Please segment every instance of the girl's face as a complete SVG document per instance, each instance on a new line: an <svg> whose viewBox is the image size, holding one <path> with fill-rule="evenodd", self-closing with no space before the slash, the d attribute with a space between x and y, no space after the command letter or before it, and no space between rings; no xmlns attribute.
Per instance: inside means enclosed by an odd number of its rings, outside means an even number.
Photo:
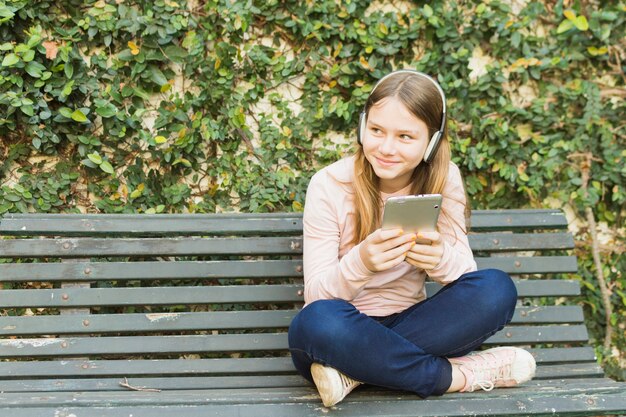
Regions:
<svg viewBox="0 0 626 417"><path fill-rule="evenodd" d="M364 154L380 180L381 191L387 193L393 193L409 185L414 170L422 161L430 138L427 126L422 120L418 118L396 97L389 97L379 101L370 108L367 119L366 132L362 140Z"/></svg>

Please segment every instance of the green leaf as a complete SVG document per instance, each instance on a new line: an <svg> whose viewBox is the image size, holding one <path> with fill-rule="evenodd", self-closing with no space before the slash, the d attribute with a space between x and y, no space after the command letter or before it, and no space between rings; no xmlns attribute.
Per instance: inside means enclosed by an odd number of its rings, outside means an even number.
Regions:
<svg viewBox="0 0 626 417"><path fill-rule="evenodd" d="M161 86L167 83L168 81L160 69L155 66L151 65L149 68L151 80L158 85Z"/></svg>
<svg viewBox="0 0 626 417"><path fill-rule="evenodd" d="M71 114L71 118L75 121L83 123L83 122L87 122L88 120L86 116L80 109L77 109Z"/></svg>
<svg viewBox="0 0 626 417"><path fill-rule="evenodd" d="M188 54L187 50L175 45L171 45L167 47L166 47L164 51L165 54L168 58L177 63L182 63L184 60L188 55Z"/></svg>
<svg viewBox="0 0 626 417"><path fill-rule="evenodd" d="M107 161L103 161L100 165L101 170L109 174L113 175L115 172L111 164Z"/></svg>
<svg viewBox="0 0 626 417"><path fill-rule="evenodd" d="M97 109L95 110L97 114L104 118L109 118L115 116L117 113L117 109L114 105L110 103L106 103L105 105L95 108Z"/></svg>
<svg viewBox="0 0 626 417"><path fill-rule="evenodd" d="M587 31L589 28L589 24L585 16L581 15L576 18L573 22L577 29L581 31Z"/></svg>
<svg viewBox="0 0 626 417"><path fill-rule="evenodd" d="M33 116L34 112L32 105L22 105L20 108L23 113L29 116Z"/></svg>
<svg viewBox="0 0 626 417"><path fill-rule="evenodd" d="M16 64L20 61L19 57L15 54L13 53L9 53L11 54L6 55L2 62L1 66L6 67L12 66Z"/></svg>
<svg viewBox="0 0 626 417"><path fill-rule="evenodd" d="M573 22L569 20L565 20L561 22L557 29L557 34L560 34L568 31L574 27L574 23L571 23Z"/></svg>
<svg viewBox="0 0 626 417"><path fill-rule="evenodd" d="M426 19L430 18L433 14L434 13L432 8L427 4L425 4L423 8L423 14Z"/></svg>
<svg viewBox="0 0 626 417"><path fill-rule="evenodd" d="M31 61L26 65L25 70L28 74L35 78L41 78L43 74L43 72L46 68L45 66L36 61Z"/></svg>
<svg viewBox="0 0 626 417"><path fill-rule="evenodd" d="M167 138L163 136L156 136L155 139L155 143L159 144L163 144L163 143L167 142Z"/></svg>
<svg viewBox="0 0 626 417"><path fill-rule="evenodd" d="M70 79L72 78L74 71L74 69L71 63L66 63L64 67L64 72L67 78Z"/></svg>
<svg viewBox="0 0 626 417"><path fill-rule="evenodd" d="M101 156L97 153L91 153L93 154L89 154L86 156L90 159L89 160L93 162L94 164L99 165L103 163L103 160Z"/></svg>

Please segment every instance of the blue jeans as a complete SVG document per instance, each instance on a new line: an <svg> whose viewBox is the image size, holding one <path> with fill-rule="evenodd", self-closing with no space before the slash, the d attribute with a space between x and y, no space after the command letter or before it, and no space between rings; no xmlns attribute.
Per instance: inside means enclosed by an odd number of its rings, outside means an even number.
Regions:
<svg viewBox="0 0 626 417"><path fill-rule="evenodd" d="M368 384L413 392L422 397L444 394L452 383L452 368L446 357L463 356L480 346L483 342L510 322L514 312L517 296L517 291L510 277L500 270L490 269L464 274L456 281L445 286L433 296L397 314L385 317L371 317L359 312L351 303L339 299L315 301L300 311L293 320L289 329L289 345L294 365L301 375L311 381L310 366L314 361L337 369L349 377Z"/></svg>

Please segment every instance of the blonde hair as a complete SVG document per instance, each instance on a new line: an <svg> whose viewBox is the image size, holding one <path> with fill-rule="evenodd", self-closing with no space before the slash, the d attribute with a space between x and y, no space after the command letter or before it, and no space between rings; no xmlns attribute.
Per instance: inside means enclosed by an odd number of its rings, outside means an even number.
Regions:
<svg viewBox="0 0 626 417"><path fill-rule="evenodd" d="M394 97L400 100L407 108L413 114L427 125L429 132L429 138L440 128L443 109L441 96L435 85L426 78L414 73L399 73L384 80L377 86L368 99L365 106L366 116L374 104L387 97ZM355 196L355 233L352 243L357 244L362 241L375 230L380 227L382 214L383 202L380 195L380 187L379 180L366 157L360 145L355 153L354 175L353 184ZM430 164L422 162L415 168L411 180L410 194L427 194L442 193L447 178L450 161L450 148L446 127L443 132L438 150Z"/></svg>

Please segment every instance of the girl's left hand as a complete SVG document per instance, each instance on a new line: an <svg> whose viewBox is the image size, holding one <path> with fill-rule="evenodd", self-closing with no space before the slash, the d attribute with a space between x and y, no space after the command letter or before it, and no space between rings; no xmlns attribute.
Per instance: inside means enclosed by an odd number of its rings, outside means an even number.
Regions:
<svg viewBox="0 0 626 417"><path fill-rule="evenodd" d="M426 270L430 270L436 267L440 262L442 258L444 250L444 244L439 232L421 232L417 234L417 240L407 253L405 261L418 268Z"/></svg>

